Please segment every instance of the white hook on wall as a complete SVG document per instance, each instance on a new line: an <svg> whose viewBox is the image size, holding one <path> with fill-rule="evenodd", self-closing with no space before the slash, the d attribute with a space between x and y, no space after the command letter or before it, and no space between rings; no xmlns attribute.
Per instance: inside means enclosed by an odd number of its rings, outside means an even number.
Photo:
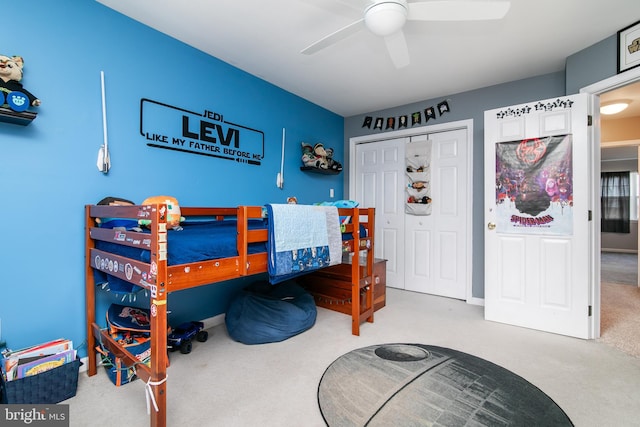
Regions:
<svg viewBox="0 0 640 427"><path fill-rule="evenodd" d="M285 136L286 132L284 127L282 133L282 147L281 162L280 171L277 175L277 177L276 184L278 188L283 189L284 179L283 173L285 153Z"/></svg>
<svg viewBox="0 0 640 427"><path fill-rule="evenodd" d="M97 162L97 167L99 171L104 173L108 173L110 166L110 156L108 150L107 124L106 117L106 105L105 92L104 73L105 72L101 71L101 85L102 107L103 135L103 144L99 150Z"/></svg>

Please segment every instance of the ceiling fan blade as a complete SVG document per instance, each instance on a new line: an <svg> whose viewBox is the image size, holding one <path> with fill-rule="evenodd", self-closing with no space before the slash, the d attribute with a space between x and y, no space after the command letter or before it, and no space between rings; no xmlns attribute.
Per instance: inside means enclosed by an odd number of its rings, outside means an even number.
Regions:
<svg viewBox="0 0 640 427"><path fill-rule="evenodd" d="M389 54L396 68L400 69L409 65L410 61L407 43L403 31L401 30L393 34L385 37L384 38Z"/></svg>
<svg viewBox="0 0 640 427"><path fill-rule="evenodd" d="M409 12L408 13L407 20L432 21L459 21L482 20L491 20L502 19L506 14L510 7L510 1L488 0L453 0L449 1L443 0L437 1L427 1L408 3Z"/></svg>
<svg viewBox="0 0 640 427"><path fill-rule="evenodd" d="M364 28L364 19L360 19L334 32L315 42L302 50L300 53L309 55L317 52L355 33Z"/></svg>

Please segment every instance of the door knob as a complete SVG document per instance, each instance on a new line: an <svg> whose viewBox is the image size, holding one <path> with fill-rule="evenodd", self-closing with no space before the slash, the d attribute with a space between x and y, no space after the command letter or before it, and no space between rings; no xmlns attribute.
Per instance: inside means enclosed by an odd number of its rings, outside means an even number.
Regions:
<svg viewBox="0 0 640 427"><path fill-rule="evenodd" d="M496 228L496 224L492 222L489 222L487 226L489 230L494 230Z"/></svg>

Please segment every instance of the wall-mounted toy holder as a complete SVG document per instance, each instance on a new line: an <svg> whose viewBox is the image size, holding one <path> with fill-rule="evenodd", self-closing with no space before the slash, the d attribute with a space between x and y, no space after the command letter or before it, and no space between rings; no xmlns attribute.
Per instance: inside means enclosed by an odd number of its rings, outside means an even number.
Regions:
<svg viewBox="0 0 640 427"><path fill-rule="evenodd" d="M337 174L341 172L343 168L341 164L333 158L334 151L333 148L325 148L323 143L317 143L313 145L302 141L301 145L302 151L302 155L301 159L303 164L300 168L300 170L324 174Z"/></svg>
<svg viewBox="0 0 640 427"><path fill-rule="evenodd" d="M24 126L28 125L37 117L37 113L31 111L17 112L8 108L0 107L0 122L15 124Z"/></svg>
<svg viewBox="0 0 640 427"><path fill-rule="evenodd" d="M30 106L38 107L42 102L35 96L25 89L20 81L22 78L24 61L22 57L18 56L9 57L4 55L0 55L0 122L4 122L21 125L29 125L35 118L38 114L28 110Z"/></svg>
<svg viewBox="0 0 640 427"><path fill-rule="evenodd" d="M410 143L406 145L406 184L405 193L406 191L405 213L418 216L427 215L431 215L432 211L431 164L432 141L428 140L424 140Z"/></svg>

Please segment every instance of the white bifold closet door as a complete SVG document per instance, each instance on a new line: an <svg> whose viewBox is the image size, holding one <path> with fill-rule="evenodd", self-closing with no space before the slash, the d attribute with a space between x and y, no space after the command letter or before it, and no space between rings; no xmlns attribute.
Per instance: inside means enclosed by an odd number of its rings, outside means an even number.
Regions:
<svg viewBox="0 0 640 427"><path fill-rule="evenodd" d="M467 129L449 130L448 131L360 144L356 145L356 191L355 198L363 206L376 208L376 246L375 257L387 259L387 286L461 299L466 299L469 270L467 251L471 239L467 224L470 213L467 170ZM413 143L419 144L427 140L431 141L430 190L431 206L427 215L415 215L406 213L408 175L406 157L407 147Z"/></svg>
<svg viewBox="0 0 640 427"><path fill-rule="evenodd" d="M356 145L356 190L355 199L364 207L376 207L375 248L375 258L387 259L387 286L399 288L404 288L404 182L405 160L404 149L410 138L398 138Z"/></svg>
<svg viewBox="0 0 640 427"><path fill-rule="evenodd" d="M467 229L467 217L470 213L470 206L467 206L467 129L455 130L411 137L411 143L420 144L428 139L431 143L431 159L429 178L431 204L430 215L405 215L405 289L425 293L461 299L466 299L468 266L466 253L471 231Z"/></svg>

